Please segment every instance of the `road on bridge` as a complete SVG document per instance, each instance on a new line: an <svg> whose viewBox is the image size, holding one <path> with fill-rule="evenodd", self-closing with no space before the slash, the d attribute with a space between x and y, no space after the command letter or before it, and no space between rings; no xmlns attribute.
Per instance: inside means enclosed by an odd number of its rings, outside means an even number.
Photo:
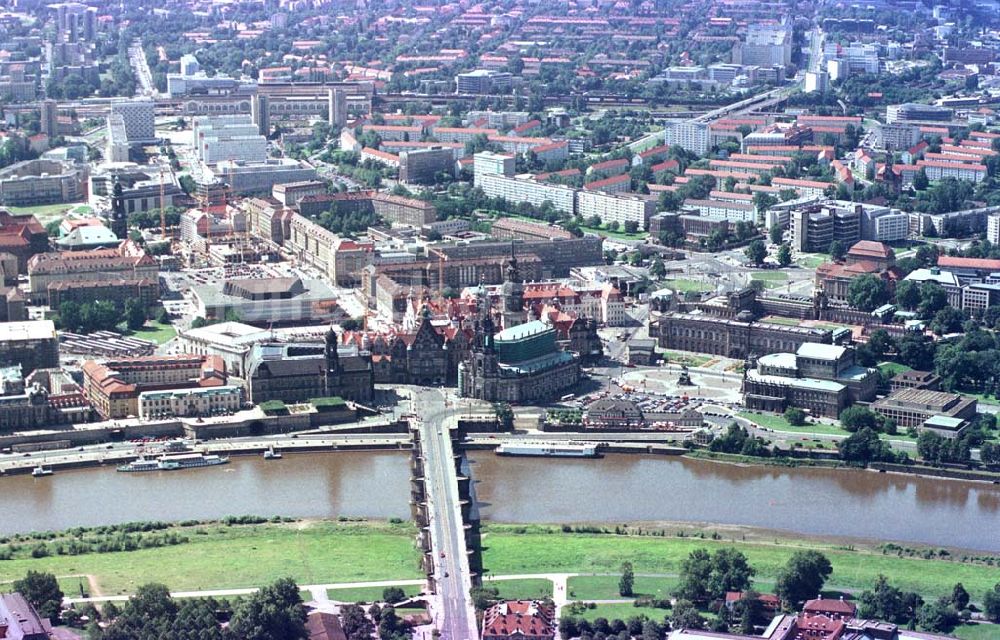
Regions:
<svg viewBox="0 0 1000 640"><path fill-rule="evenodd" d="M424 462L425 484L429 515L438 608L432 607L432 613L443 640L471 640L479 637L471 594L471 574L469 565L454 456L450 433L450 419L460 411L448 408L444 394L436 389L420 388L411 390L414 413L417 417Z"/></svg>

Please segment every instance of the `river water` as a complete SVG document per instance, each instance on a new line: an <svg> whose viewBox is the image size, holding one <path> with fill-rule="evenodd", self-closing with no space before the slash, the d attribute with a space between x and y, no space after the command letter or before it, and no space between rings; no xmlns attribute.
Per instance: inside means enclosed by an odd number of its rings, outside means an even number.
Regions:
<svg viewBox="0 0 1000 640"><path fill-rule="evenodd" d="M472 470L484 520L526 523L680 521L756 526L807 534L947 545L1000 553L1000 487L987 484L830 469L746 467L672 457L611 455L599 460L522 458L499 458L488 452L472 453ZM206 519L238 514L281 515L304 517L362 516L376 518L409 517L408 454L395 452L344 452L327 454L289 454L283 460L265 461L258 457L235 457L230 465L185 471L124 474L105 467L62 471L44 479L21 475L0 480L0 533L57 529L138 520Z"/></svg>

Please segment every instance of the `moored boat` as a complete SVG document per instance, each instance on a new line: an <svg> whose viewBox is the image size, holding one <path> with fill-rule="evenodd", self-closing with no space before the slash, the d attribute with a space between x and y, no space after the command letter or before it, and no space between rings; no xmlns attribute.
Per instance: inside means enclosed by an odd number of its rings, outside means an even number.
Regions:
<svg viewBox="0 0 1000 640"><path fill-rule="evenodd" d="M229 463L229 458L211 454L190 453L177 455L164 455L154 460L142 458L118 467L116 471L125 472L140 472L164 470L174 470L222 465Z"/></svg>
<svg viewBox="0 0 1000 640"><path fill-rule="evenodd" d="M569 457L588 458L595 458L601 456L596 444L590 443L515 443L506 442L499 445L495 451L496 455L507 456Z"/></svg>

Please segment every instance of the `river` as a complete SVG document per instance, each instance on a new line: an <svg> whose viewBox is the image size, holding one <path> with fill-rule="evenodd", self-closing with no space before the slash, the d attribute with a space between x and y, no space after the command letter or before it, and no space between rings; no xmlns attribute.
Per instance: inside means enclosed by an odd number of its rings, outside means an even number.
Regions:
<svg viewBox="0 0 1000 640"><path fill-rule="evenodd" d="M617 454L598 460L520 458L499 458L486 451L472 454L472 468L482 515L486 520L527 523L677 521L746 525L812 535L839 536L956 547L1000 552L1000 487L987 484L845 470L741 466L680 458ZM206 519L238 514L279 515L303 517L359 516L376 518L409 517L407 454L388 452L343 452L330 454L289 454L283 460L265 461L258 457L235 457L230 465L185 471L122 475L106 467L60 471L48 478L19 476L0 479L0 532L60 529L136 520Z"/></svg>

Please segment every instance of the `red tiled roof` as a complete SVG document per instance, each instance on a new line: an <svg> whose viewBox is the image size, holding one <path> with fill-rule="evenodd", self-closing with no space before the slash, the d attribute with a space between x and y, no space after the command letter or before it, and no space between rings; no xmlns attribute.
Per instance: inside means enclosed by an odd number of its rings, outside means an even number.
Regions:
<svg viewBox="0 0 1000 640"><path fill-rule="evenodd" d="M937 265L940 267L963 268L996 272L1000 272L1000 259L968 258L942 255L937 258Z"/></svg>
<svg viewBox="0 0 1000 640"><path fill-rule="evenodd" d="M874 241L863 240L856 243L849 249L848 254L853 256L870 257L874 257L883 259L887 259L894 256L893 250L883 243Z"/></svg>

